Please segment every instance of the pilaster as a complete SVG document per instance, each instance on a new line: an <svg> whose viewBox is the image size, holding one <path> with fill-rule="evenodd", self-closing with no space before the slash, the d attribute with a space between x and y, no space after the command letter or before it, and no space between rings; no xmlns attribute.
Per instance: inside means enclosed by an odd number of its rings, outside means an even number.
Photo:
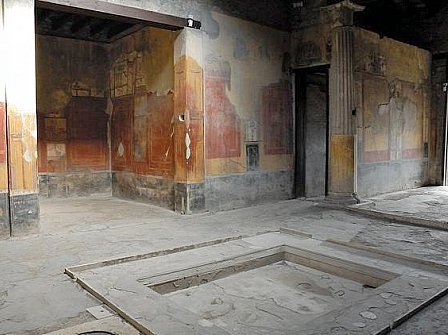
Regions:
<svg viewBox="0 0 448 335"><path fill-rule="evenodd" d="M6 182L8 193L8 217L12 235L18 235L36 230L38 226L39 211L38 194L37 145L35 54L35 31L34 18L35 8L33 0L3 0L3 23L2 44L4 49L1 61L4 71L0 72L4 75L4 110L6 114L5 132L6 136L6 158L8 177Z"/></svg>
<svg viewBox="0 0 448 335"><path fill-rule="evenodd" d="M205 173L204 154L204 117L202 53L202 31L185 28L179 35L175 43L175 63L174 118L175 126L174 130L175 166L175 210L185 214L199 212L205 209L204 186Z"/></svg>

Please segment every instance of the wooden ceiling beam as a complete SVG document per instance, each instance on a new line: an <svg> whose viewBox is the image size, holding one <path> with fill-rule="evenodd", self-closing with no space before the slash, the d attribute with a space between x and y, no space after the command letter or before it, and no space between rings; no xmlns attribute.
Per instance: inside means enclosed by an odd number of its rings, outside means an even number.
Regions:
<svg viewBox="0 0 448 335"><path fill-rule="evenodd" d="M89 25L91 18L87 16L86 16L79 19L76 19L73 23L70 29L73 34L75 34L77 33Z"/></svg>
<svg viewBox="0 0 448 335"><path fill-rule="evenodd" d="M87 15L105 19L109 19L126 23L137 24L141 24L141 23L171 30L178 30L189 25L187 18L183 18L149 11L138 8L125 6L106 2L99 0L37 0L35 5L39 8L43 8L75 14Z"/></svg>
<svg viewBox="0 0 448 335"><path fill-rule="evenodd" d="M90 25L90 34L91 36L95 36L114 26L116 23L113 21L105 20L101 20L101 21L95 24Z"/></svg>
<svg viewBox="0 0 448 335"><path fill-rule="evenodd" d="M67 14L61 14L51 18L51 24L52 30L57 30L61 28L67 21L71 15L66 13Z"/></svg>

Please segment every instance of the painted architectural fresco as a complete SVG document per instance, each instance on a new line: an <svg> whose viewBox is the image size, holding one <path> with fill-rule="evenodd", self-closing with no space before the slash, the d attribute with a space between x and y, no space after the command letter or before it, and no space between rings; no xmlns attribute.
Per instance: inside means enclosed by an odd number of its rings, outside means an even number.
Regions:
<svg viewBox="0 0 448 335"><path fill-rule="evenodd" d="M60 173L84 171L107 170L109 166L109 152L107 138L107 127L109 117L106 113L106 77L108 60L106 48L102 44L37 35L37 92L39 173Z"/></svg>
<svg viewBox="0 0 448 335"><path fill-rule="evenodd" d="M38 104L39 126L39 169L41 173L104 170L109 170L108 122L111 122L110 134L112 169L118 171L127 171L146 175L173 176L173 76L173 46L175 33L152 28L139 31L118 41L107 47L101 44L43 36L38 36Z"/></svg>
<svg viewBox="0 0 448 335"><path fill-rule="evenodd" d="M77 97L72 103L69 111L67 132L69 141L67 147L67 163L74 171L87 168L95 170L107 170L109 166L108 159L109 153L107 139L107 124L109 116L105 113L106 105L106 100L103 98L93 98Z"/></svg>
<svg viewBox="0 0 448 335"><path fill-rule="evenodd" d="M227 96L227 91L231 89L231 75L230 66L227 62L223 64L218 64L217 69L212 70L210 67L205 78L205 89L206 93L205 106L208 112L206 133L207 143L207 149L206 154L208 159L239 157L241 156L241 122L234 105L232 104Z"/></svg>
<svg viewBox="0 0 448 335"><path fill-rule="evenodd" d="M134 98L134 105L130 106L124 102L127 98L116 98L115 105L112 121L112 133L113 151L118 162L121 159L120 154L122 152L119 139L123 138L125 144L121 144L131 155L120 169L132 171L138 174L149 175L165 175L172 176L173 172L173 98L171 93L165 96L159 96L153 93L139 93ZM132 134L132 139L125 138L128 134ZM127 106L124 108L120 107L123 103ZM126 112L134 110L132 115ZM116 113L120 113L124 116L122 118Z"/></svg>
<svg viewBox="0 0 448 335"><path fill-rule="evenodd" d="M357 128L358 138L358 191L361 196L368 196L410 188L426 184L429 179L429 138L430 78L431 58L429 52L388 38L381 38L375 33L360 29L355 29L355 73L356 107L359 112Z"/></svg>
<svg viewBox="0 0 448 335"><path fill-rule="evenodd" d="M32 192L37 192L38 185L37 180L36 144L36 132L37 134L36 123L36 118L34 114L23 114L11 108L8 115L9 152L10 154L9 160L14 168L10 168L10 187L13 194L20 194L24 190Z"/></svg>
<svg viewBox="0 0 448 335"><path fill-rule="evenodd" d="M389 93L387 79L376 78L372 79L367 78L363 80L362 92L363 110L363 126L362 130L363 142L363 154L362 159L366 162L376 162L389 160L389 126L390 122L389 113Z"/></svg>
<svg viewBox="0 0 448 335"><path fill-rule="evenodd" d="M112 170L133 172L141 175L168 176L173 176L173 124L172 120L173 110L172 93L166 97L161 97L151 93L128 97L115 98L111 126L111 136Z"/></svg>
<svg viewBox="0 0 448 335"><path fill-rule="evenodd" d="M112 60L109 75L112 109L111 139L112 147L112 171L127 171L142 175L165 176L172 178L174 172L173 141L174 126L173 122L174 104L173 93L174 79L173 48L175 33L158 29L148 28L130 35L114 43L110 51Z"/></svg>
<svg viewBox="0 0 448 335"><path fill-rule="evenodd" d="M293 152L293 117L291 111L291 92L287 82L283 84L275 84L264 88L262 94L262 108L264 131L264 152L269 155L292 154Z"/></svg>
<svg viewBox="0 0 448 335"><path fill-rule="evenodd" d="M111 97L115 98L128 95L134 95L140 92L151 92L160 95L165 95L172 91L174 78L173 63L173 47L175 36L174 32L153 28L145 28L113 43L110 52L111 64L109 74L109 87L111 91Z"/></svg>
<svg viewBox="0 0 448 335"><path fill-rule="evenodd" d="M174 147L175 160L176 164L175 173L175 182L202 183L205 175L204 160L204 78L202 67L200 63L202 58L202 33L197 33L190 31L183 31L176 42L175 84L174 93L174 136L175 140Z"/></svg>
<svg viewBox="0 0 448 335"><path fill-rule="evenodd" d="M111 148L112 170L117 171L132 171L132 123L133 101L133 97L124 97L115 99L113 107L111 122Z"/></svg>
<svg viewBox="0 0 448 335"><path fill-rule="evenodd" d="M338 9L332 10L327 6L327 0L315 0L305 2L303 7L293 9L292 22L292 32L291 49L292 51L291 64L293 68L299 68L323 65L329 65L331 60L332 36L333 29L347 20L345 11L339 11ZM323 10L323 7L327 7L327 10Z"/></svg>
<svg viewBox="0 0 448 335"><path fill-rule="evenodd" d="M268 171L288 170L292 166L291 143L293 134L289 130L292 113L290 100L288 76L285 70L285 60L289 59L289 34L235 18L213 12L212 16L219 29L219 34L213 37L209 36L204 44L205 115L206 167L207 175L222 175L245 172L254 167L247 167L246 146L259 145L259 171Z"/></svg>
<svg viewBox="0 0 448 335"><path fill-rule="evenodd" d="M427 123L429 102L428 88L430 61L427 52L405 44L388 39L380 39L376 34L361 30L356 30L356 64L358 100L362 101L362 161L366 163L424 159L425 143L428 137Z"/></svg>
<svg viewBox="0 0 448 335"><path fill-rule="evenodd" d="M108 116L105 112L106 100L101 98L77 97L72 98L61 117L53 117L40 116L38 121L39 127L39 169L40 173L51 172L72 172L84 170L107 170L109 165L108 160L109 152L107 140L107 128Z"/></svg>

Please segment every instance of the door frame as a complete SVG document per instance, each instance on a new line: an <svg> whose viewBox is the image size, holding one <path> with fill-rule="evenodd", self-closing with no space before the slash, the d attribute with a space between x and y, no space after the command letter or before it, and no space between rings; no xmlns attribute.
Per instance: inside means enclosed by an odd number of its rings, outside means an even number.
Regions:
<svg viewBox="0 0 448 335"><path fill-rule="evenodd" d="M448 186L448 54L443 54L442 56L445 61L445 79L443 85L444 98L445 108L444 112L445 112L444 118L443 131L443 142L442 165L442 186Z"/></svg>
<svg viewBox="0 0 448 335"><path fill-rule="evenodd" d="M294 171L293 194L293 198L298 198L305 197L306 183L306 122L307 118L306 107L307 98L306 89L306 77L310 74L323 73L326 77L326 124L326 152L325 185L325 197L328 193L328 183L329 175L328 171L329 157L329 73L330 65L318 65L294 70L294 98L295 102L294 111Z"/></svg>

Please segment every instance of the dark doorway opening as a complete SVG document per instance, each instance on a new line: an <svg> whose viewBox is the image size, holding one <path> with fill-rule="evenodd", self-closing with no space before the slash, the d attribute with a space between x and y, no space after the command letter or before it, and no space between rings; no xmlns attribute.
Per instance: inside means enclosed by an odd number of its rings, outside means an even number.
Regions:
<svg viewBox="0 0 448 335"><path fill-rule="evenodd" d="M444 136L444 150L443 175L443 186L448 186L448 84L445 84L445 115ZM447 66L447 80L448 78L448 64Z"/></svg>
<svg viewBox="0 0 448 335"><path fill-rule="evenodd" d="M296 197L323 197L327 195L328 165L328 110L329 100L328 67L313 67L296 72L296 107L295 140L296 153L295 158L295 179L294 188Z"/></svg>

